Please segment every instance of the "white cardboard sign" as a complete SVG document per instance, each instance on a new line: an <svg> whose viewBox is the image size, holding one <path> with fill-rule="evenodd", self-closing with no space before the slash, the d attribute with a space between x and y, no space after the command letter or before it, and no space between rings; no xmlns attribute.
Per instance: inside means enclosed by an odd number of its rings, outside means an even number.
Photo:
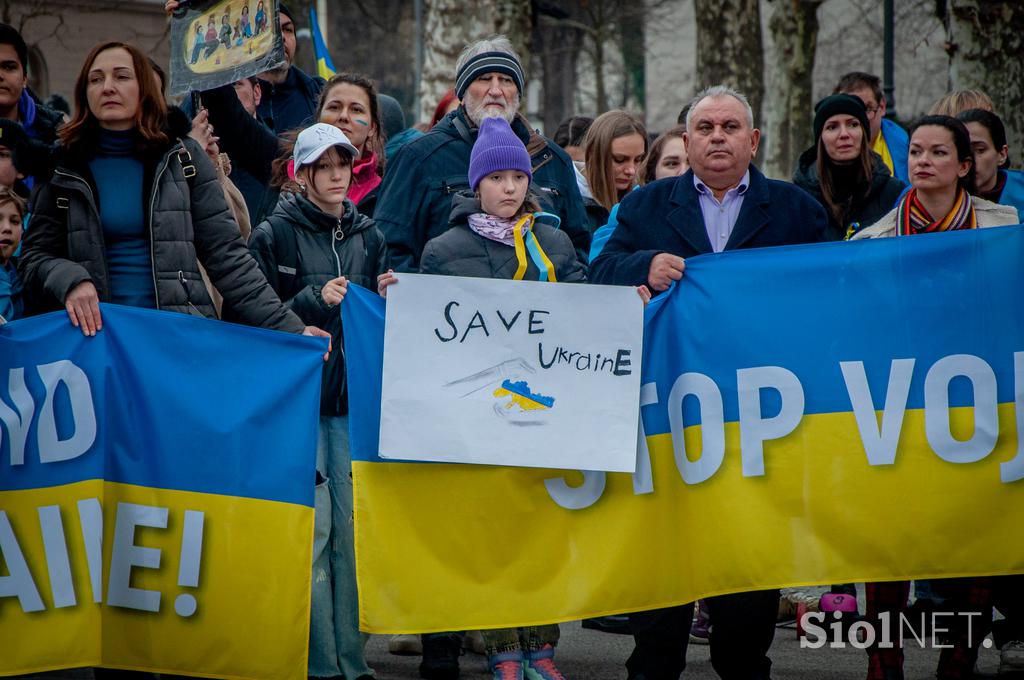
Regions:
<svg viewBox="0 0 1024 680"><path fill-rule="evenodd" d="M636 461L643 317L643 303L633 288L624 287L401 274L399 283L389 288L386 316L379 451L381 458L627 472L634 472Z"/></svg>

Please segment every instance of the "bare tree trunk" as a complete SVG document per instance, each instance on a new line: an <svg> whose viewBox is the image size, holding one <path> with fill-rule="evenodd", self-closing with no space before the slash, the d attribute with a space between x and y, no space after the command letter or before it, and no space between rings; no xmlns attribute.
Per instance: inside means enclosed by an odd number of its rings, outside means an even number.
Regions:
<svg viewBox="0 0 1024 680"><path fill-rule="evenodd" d="M537 29L535 46L539 46L542 71L542 99L543 125L545 131L550 137L561 122L574 114L574 94L577 84L577 63L582 41L582 33L580 29L573 26L545 22Z"/></svg>
<svg viewBox="0 0 1024 680"><path fill-rule="evenodd" d="M532 4L530 0L477 0L478 20L484 31L506 35L511 41L522 60L523 71L529 71L529 57L532 45ZM471 38L469 40L486 37L485 33Z"/></svg>
<svg viewBox="0 0 1024 680"><path fill-rule="evenodd" d="M768 154L765 164L765 171L770 176L789 179L800 153L812 144L812 80L819 24L817 12L823 0L778 0L769 23L776 49L775 69L777 73L776 84L767 94L766 108L776 113L774 122L767 134Z"/></svg>
<svg viewBox="0 0 1024 680"><path fill-rule="evenodd" d="M423 68L418 95L419 105L419 120L429 120L434 108L447 90L453 86L455 80L454 67L458 55L466 43L466 36L469 32L468 21L468 14L462 10L463 3L458 0L424 0L423 40Z"/></svg>
<svg viewBox="0 0 1024 680"><path fill-rule="evenodd" d="M427 118L443 95L455 82L455 66L458 55L468 43L496 33L503 33L510 39L523 59L529 54L532 20L530 0L478 0L472 3L466 3L455 0L424 0L424 53L423 72L419 92L420 120Z"/></svg>
<svg viewBox="0 0 1024 680"><path fill-rule="evenodd" d="M606 86L604 67L605 67L605 46L603 32L600 28L594 38L595 86L596 93L595 97L596 101L596 114L600 115L608 110Z"/></svg>
<svg viewBox="0 0 1024 680"><path fill-rule="evenodd" d="M758 0L694 0L697 23L697 80L700 88L723 83L736 88L747 97L753 110L756 126L761 117L761 109L764 92L763 73L763 53L759 4Z"/></svg>
<svg viewBox="0 0 1024 680"><path fill-rule="evenodd" d="M619 40L625 74L623 85L623 93L619 106L623 108L630 108L634 106L642 112L646 107L645 56L645 33L646 15L643 2L627 3L619 10L621 15L618 22Z"/></svg>
<svg viewBox="0 0 1024 680"><path fill-rule="evenodd" d="M989 95L1006 128L1012 158L1020 165L1024 148L1024 3L987 0L951 0L949 12L949 44L951 80L955 89L981 89Z"/></svg>

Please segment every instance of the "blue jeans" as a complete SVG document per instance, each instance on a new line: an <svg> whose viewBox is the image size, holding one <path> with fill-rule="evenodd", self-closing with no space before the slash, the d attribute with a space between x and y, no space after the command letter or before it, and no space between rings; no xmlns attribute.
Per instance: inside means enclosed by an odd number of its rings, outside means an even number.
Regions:
<svg viewBox="0 0 1024 680"><path fill-rule="evenodd" d="M544 625L514 628L494 629L486 629L481 631L485 646L485 652L488 657L503 653L519 650L523 652L537 652L547 645L557 646L560 630L557 624Z"/></svg>
<svg viewBox="0 0 1024 680"><path fill-rule="evenodd" d="M352 485L347 416L320 417L316 469L326 481L317 486L315 498L315 521L310 639L308 670L309 676L324 677L342 675L348 680L374 675L365 660L364 647L366 637L359 631L358 606L355 569Z"/></svg>

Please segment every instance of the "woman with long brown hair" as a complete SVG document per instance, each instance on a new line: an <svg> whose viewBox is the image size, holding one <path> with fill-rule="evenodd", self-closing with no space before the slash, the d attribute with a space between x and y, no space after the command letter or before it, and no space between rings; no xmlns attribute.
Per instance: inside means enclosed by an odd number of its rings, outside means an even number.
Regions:
<svg viewBox="0 0 1024 680"><path fill-rule="evenodd" d="M316 122L337 126L357 149L357 156L353 159L352 178L348 196L364 215L373 216L378 190L384 171L385 160L384 147L385 141L376 87L370 79L363 75L348 73L338 73L327 81L321 93L315 115Z"/></svg>
<svg viewBox="0 0 1024 680"><path fill-rule="evenodd" d="M637 180L640 186L661 179L683 175L689 168L688 160L684 140L686 130L685 125L677 125L658 136L651 145L646 158L638 173Z"/></svg>
<svg viewBox="0 0 1024 680"><path fill-rule="evenodd" d="M94 47L83 64L74 89L75 116L60 132L60 145L53 179L38 191L31 228L24 244L21 272L35 310L64 306L72 323L90 337L102 328L99 301L216 317L214 308L199 271L200 261L228 306L245 323L294 332L324 333L308 328L282 305L251 257L230 214L211 162L197 142L187 137L189 129L168 129L167 110L148 57L137 48L123 42L107 42Z"/></svg>
<svg viewBox="0 0 1024 680"><path fill-rule="evenodd" d="M815 107L814 130L814 145L801 155L792 181L818 200L825 209L829 219L828 237L832 240L841 240L876 222L891 209L904 189L903 182L891 176L882 159L870 149L870 129L866 108L860 98L846 94L835 94L821 100Z"/></svg>
<svg viewBox="0 0 1024 680"><path fill-rule="evenodd" d="M339 72L328 81L321 92L313 122L330 124L340 129L357 150L352 166L352 177L348 196L362 215L373 217L385 162L384 146L385 140L376 88L372 81L362 75ZM270 185L261 210L262 215L270 215L276 206L281 188L293 178L293 170L290 166L297 131L292 131L277 141L276 158L268 159L271 164Z"/></svg>
<svg viewBox="0 0 1024 680"><path fill-rule="evenodd" d="M588 130L583 142L584 152L584 175L587 181L588 192L583 196L590 223L591 234L605 224L611 210L636 183L637 173L648 151L648 141L646 129L643 124L634 114L621 110L612 110L598 116Z"/></svg>

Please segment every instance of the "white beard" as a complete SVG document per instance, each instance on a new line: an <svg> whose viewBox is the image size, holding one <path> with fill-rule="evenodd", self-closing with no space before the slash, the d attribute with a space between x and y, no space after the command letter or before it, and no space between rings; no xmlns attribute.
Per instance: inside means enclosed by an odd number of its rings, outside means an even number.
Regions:
<svg viewBox="0 0 1024 680"><path fill-rule="evenodd" d="M511 124L517 114L520 102L520 98L518 92L511 101L507 102L507 106L503 107L500 111L494 110L490 110L481 102L479 103L468 97L463 102L466 109L467 115L473 124L479 127L483 119L490 117L501 117Z"/></svg>

